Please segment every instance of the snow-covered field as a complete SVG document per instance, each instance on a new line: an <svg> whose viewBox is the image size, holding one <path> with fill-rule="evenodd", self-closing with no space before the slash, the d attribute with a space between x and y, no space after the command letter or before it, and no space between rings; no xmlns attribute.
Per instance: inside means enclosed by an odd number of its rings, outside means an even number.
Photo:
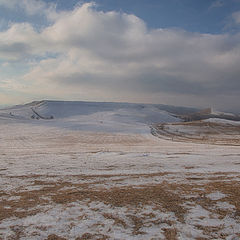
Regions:
<svg viewBox="0 0 240 240"><path fill-rule="evenodd" d="M207 120L188 122L167 123L153 124L152 127L152 133L157 136L161 138L175 140L173 141L191 142L207 144L228 145L240 146L240 121L235 121L220 119L210 118L212 119L205 119Z"/></svg>
<svg viewBox="0 0 240 240"><path fill-rule="evenodd" d="M125 104L121 105L97 104L88 105L72 103L42 102L17 107L0 111L0 239L145 239L226 239L231 240L240 238L240 147L231 145L206 144L173 141L169 138L158 138L151 135L149 125L161 122L175 122L179 120L168 113L151 106ZM43 118L37 120L32 108Z"/></svg>

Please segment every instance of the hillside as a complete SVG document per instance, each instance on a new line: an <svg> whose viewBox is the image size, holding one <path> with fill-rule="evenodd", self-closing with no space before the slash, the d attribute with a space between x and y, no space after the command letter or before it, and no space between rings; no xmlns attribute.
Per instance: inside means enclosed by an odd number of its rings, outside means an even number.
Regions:
<svg viewBox="0 0 240 240"><path fill-rule="evenodd" d="M162 105L144 104L122 103L91 102L69 101L45 101L38 101L23 105L20 105L0 110L0 120L7 122L30 122L33 124L41 124L67 128L75 130L118 132L149 132L148 126L153 123L170 122L176 122L181 120L173 115L173 107ZM183 109L187 111L187 108L180 108L174 107L179 111L179 109ZM188 109L191 113L192 110Z"/></svg>

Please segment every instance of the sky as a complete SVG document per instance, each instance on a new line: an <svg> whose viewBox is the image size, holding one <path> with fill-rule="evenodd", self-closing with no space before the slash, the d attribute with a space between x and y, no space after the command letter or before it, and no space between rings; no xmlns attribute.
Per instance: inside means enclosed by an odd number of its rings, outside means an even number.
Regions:
<svg viewBox="0 0 240 240"><path fill-rule="evenodd" d="M0 0L0 105L19 104L41 99L136 102L176 105L205 108L210 107L218 110L240 112L240 0L98 0L94 1L62 0Z"/></svg>

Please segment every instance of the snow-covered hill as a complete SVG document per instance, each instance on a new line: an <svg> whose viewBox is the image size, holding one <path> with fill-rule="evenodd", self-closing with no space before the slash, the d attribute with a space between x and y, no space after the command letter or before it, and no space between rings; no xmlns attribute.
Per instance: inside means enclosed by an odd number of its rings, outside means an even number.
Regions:
<svg viewBox="0 0 240 240"><path fill-rule="evenodd" d="M41 124L67 128L75 130L118 132L136 132L140 133L149 132L149 125L153 123L170 122L177 122L181 120L174 116L173 113L168 112L168 106L162 105L144 104L122 103L91 102L69 101L38 101L27 104L11 107L0 111L0 121L9 122L29 122L33 124ZM169 106L169 111L173 112L173 107ZM174 109L180 111L177 107Z"/></svg>

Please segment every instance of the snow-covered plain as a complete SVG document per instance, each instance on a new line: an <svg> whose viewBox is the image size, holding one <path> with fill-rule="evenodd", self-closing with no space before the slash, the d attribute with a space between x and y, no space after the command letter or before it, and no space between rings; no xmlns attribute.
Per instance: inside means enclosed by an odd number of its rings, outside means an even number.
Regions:
<svg viewBox="0 0 240 240"><path fill-rule="evenodd" d="M171 139L158 138L150 134L149 124L180 121L176 117L151 105L93 103L55 102L43 101L0 111L0 239L145 239L240 239L240 146L202 144L187 142L178 142ZM34 111L42 118L38 119Z"/></svg>

